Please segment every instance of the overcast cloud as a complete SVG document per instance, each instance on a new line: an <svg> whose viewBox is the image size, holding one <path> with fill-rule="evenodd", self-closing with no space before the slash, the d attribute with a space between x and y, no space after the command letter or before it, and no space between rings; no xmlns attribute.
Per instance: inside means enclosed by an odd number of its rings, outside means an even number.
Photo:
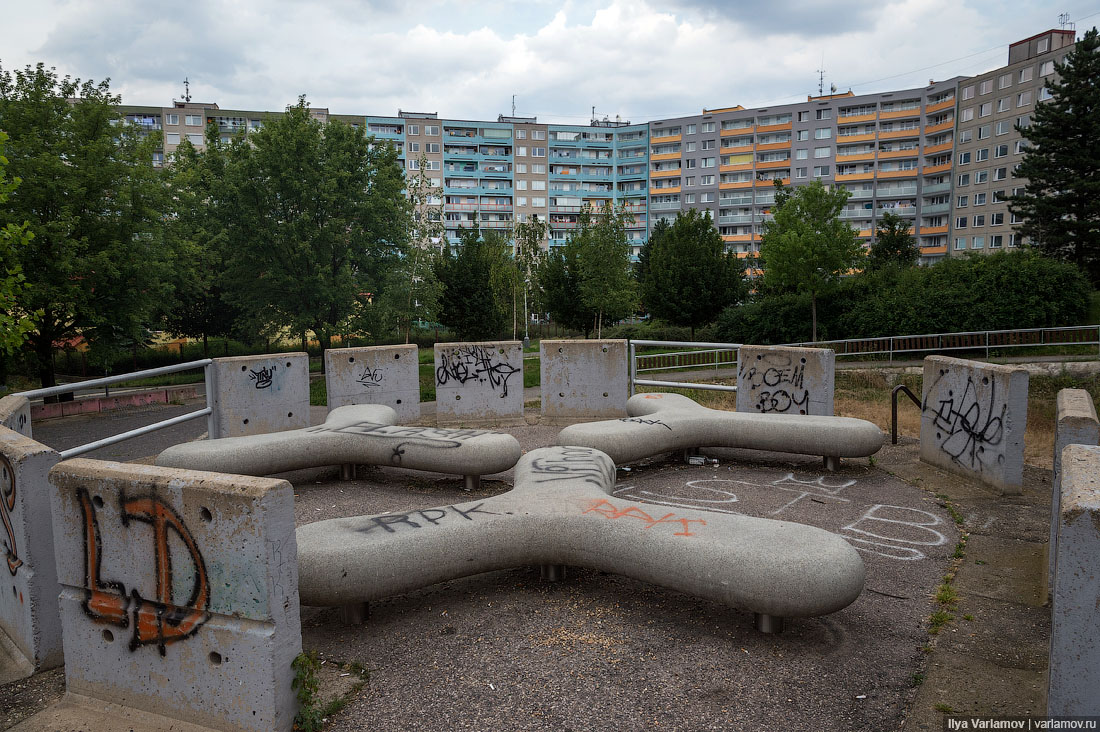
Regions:
<svg viewBox="0 0 1100 732"><path fill-rule="evenodd" d="M435 112L451 118L486 119L511 112L512 95L516 94L516 113L546 122L585 124L594 106L597 114L643 122L738 104L753 107L792 102L817 91L817 69L825 68L825 85L858 93L923 86L928 80L975 74L1006 63L1008 44L1058 25L1058 12L1068 11L1081 32L1099 22L1100 0L1072 1L1057 7L1035 0L899 0L879 3L825 0L696 0L488 1L458 0L410 4L391 0L267 1L259 4L204 1L171 4L141 0L41 0L6 5L0 63L6 70L41 61L65 74L98 80L110 76L112 89L128 104L168 105L183 94L183 78L190 78L192 100L217 103L222 109L279 110L305 94L312 105L347 114L395 115L399 109Z"/></svg>

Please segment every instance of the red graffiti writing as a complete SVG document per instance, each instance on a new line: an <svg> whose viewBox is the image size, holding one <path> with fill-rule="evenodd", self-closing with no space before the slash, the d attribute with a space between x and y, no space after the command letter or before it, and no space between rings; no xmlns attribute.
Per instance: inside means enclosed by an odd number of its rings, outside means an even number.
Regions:
<svg viewBox="0 0 1100 732"><path fill-rule="evenodd" d="M129 650L136 650L139 646L155 644L162 656L166 654L166 646L192 636L209 618L210 593L205 562L192 535L178 514L158 497L150 496L127 499L124 495L120 498L122 524L127 528L132 520L148 524L153 528L156 600L143 598L137 589L132 589L128 595L123 583L101 579L102 540L95 506L86 489L78 488L77 495L83 513L85 541L85 612L96 621L125 628L134 625ZM187 549L194 568L195 578L189 598L182 604L175 603L172 596L173 568L168 531L174 532Z"/></svg>
<svg viewBox="0 0 1100 732"><path fill-rule="evenodd" d="M702 525L706 525L706 521L702 519L689 519L677 516L673 513L669 513L659 518L655 518L635 505L621 510L605 499L600 499L591 503L584 513L596 512L609 519L614 520L625 518L632 518L640 520L645 523L644 529L650 529L657 525L666 523L681 524L682 531L676 532L674 536L695 536L690 529L690 524L696 523Z"/></svg>
<svg viewBox="0 0 1100 732"><path fill-rule="evenodd" d="M16 480L14 470L6 457L0 455L0 508L0 517L7 535L5 550L6 564L11 575L15 576L23 562L18 556L14 528L11 521L11 512L15 509L16 489Z"/></svg>

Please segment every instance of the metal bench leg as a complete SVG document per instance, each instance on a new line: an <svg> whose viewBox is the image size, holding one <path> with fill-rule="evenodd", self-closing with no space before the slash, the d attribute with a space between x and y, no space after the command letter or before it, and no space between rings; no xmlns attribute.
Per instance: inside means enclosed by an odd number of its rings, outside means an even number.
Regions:
<svg viewBox="0 0 1100 732"><path fill-rule="evenodd" d="M369 617L370 613L368 602L362 602L345 605L341 607L342 622L346 625L359 625L364 624Z"/></svg>
<svg viewBox="0 0 1100 732"><path fill-rule="evenodd" d="M566 565L554 564L544 564L540 566L540 578L545 581L552 582L557 582L565 579L566 569Z"/></svg>
<svg viewBox="0 0 1100 732"><path fill-rule="evenodd" d="M478 475L464 475L464 491L469 492L479 489L481 484L481 477Z"/></svg>
<svg viewBox="0 0 1100 732"><path fill-rule="evenodd" d="M840 458L836 456L823 456L824 470L831 472L836 472L840 466Z"/></svg>
<svg viewBox="0 0 1100 732"><path fill-rule="evenodd" d="M754 628L760 632L768 634L776 634L782 632L784 625L784 618L777 616L759 613L754 613Z"/></svg>
<svg viewBox="0 0 1100 732"><path fill-rule="evenodd" d="M341 464L340 469L340 479L345 481L350 480L354 480L356 476L356 465L350 463L348 464Z"/></svg>

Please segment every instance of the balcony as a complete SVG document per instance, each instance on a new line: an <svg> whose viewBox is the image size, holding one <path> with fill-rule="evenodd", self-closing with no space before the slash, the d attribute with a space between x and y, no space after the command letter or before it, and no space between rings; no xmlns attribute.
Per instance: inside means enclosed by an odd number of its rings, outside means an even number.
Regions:
<svg viewBox="0 0 1100 732"><path fill-rule="evenodd" d="M880 198L915 196L917 192L916 185L910 186L887 187L879 186L876 191L876 196Z"/></svg>
<svg viewBox="0 0 1100 732"><path fill-rule="evenodd" d="M873 161L875 157L875 151L866 151L857 153L842 155L838 153L835 157L835 162L839 164L844 163L867 161Z"/></svg>
<svg viewBox="0 0 1100 732"><path fill-rule="evenodd" d="M954 143L950 141L943 143L925 147L924 154L931 154L939 152L943 152L952 150Z"/></svg>
<svg viewBox="0 0 1100 732"><path fill-rule="evenodd" d="M876 139L876 135L875 132L854 134L840 134L838 131L837 140L838 144L845 143L850 143L868 141L872 141Z"/></svg>
<svg viewBox="0 0 1100 732"><path fill-rule="evenodd" d="M723 146L720 150L723 155L729 154L750 153L754 151L754 146L751 144L734 147L727 147Z"/></svg>
<svg viewBox="0 0 1100 732"><path fill-rule="evenodd" d="M648 208L652 211L660 211L679 210L681 207L681 203L677 201L678 202L651 202Z"/></svg>
<svg viewBox="0 0 1100 732"><path fill-rule="evenodd" d="M955 97L950 98L940 102L926 106L925 110L925 114L931 114L943 110L953 108L955 105Z"/></svg>
<svg viewBox="0 0 1100 732"><path fill-rule="evenodd" d="M919 105L915 107L907 109L901 109L888 111L880 110L879 115L879 119L889 120L898 119L902 119L912 117L920 117L921 112Z"/></svg>
<svg viewBox="0 0 1100 732"><path fill-rule="evenodd" d="M740 214L736 215L718 216L718 224L721 225L744 224L753 222L753 214Z"/></svg>
<svg viewBox="0 0 1100 732"><path fill-rule="evenodd" d="M838 124L848 124L873 121L877 119L877 111L865 114L857 114L847 115L840 113L837 120Z"/></svg>
<svg viewBox="0 0 1100 732"><path fill-rule="evenodd" d="M842 209L839 214L839 219L865 219L872 218L874 214L873 209Z"/></svg>
<svg viewBox="0 0 1100 732"><path fill-rule="evenodd" d="M932 174L949 171L951 170L952 164L949 162L940 165L934 166L928 166L923 169L923 174Z"/></svg>
<svg viewBox="0 0 1100 732"><path fill-rule="evenodd" d="M893 130L879 131L878 136L878 140L900 139L920 136L921 132L919 125L908 129Z"/></svg>
<svg viewBox="0 0 1100 732"><path fill-rule="evenodd" d="M753 204L753 197L750 195L746 196L729 197L720 199L719 203L720 207L740 206L738 205L747 206Z"/></svg>
<svg viewBox="0 0 1100 732"><path fill-rule="evenodd" d="M915 167L910 169L886 170L878 170L877 177L881 179L897 178L914 177L920 173Z"/></svg>
<svg viewBox="0 0 1100 732"><path fill-rule="evenodd" d="M792 123L790 122L770 125L759 125L755 128L757 133L765 133L781 131L787 131L792 129Z"/></svg>
<svg viewBox="0 0 1100 732"><path fill-rule="evenodd" d="M659 137L651 137L649 141L650 145L655 145L672 143L681 142L682 138L681 134L672 135Z"/></svg>
<svg viewBox="0 0 1100 732"><path fill-rule="evenodd" d="M651 187L649 191L650 195L666 195L679 194L681 191L681 187L677 185L678 186L666 187Z"/></svg>
<svg viewBox="0 0 1100 732"><path fill-rule="evenodd" d="M923 194L927 194L950 191L953 185L949 182L942 182L944 183L929 184L925 184L922 189Z"/></svg>
<svg viewBox="0 0 1100 732"><path fill-rule="evenodd" d="M880 150L878 153L878 159L888 159L907 158L918 157L920 154L919 149L915 148L909 149L887 150Z"/></svg>
<svg viewBox="0 0 1100 732"><path fill-rule="evenodd" d="M838 174L834 177L834 181L838 182L853 181L863 181L872 180L874 177L874 172L866 172L862 173Z"/></svg>
<svg viewBox="0 0 1100 732"><path fill-rule="evenodd" d="M938 132L950 130L954 128L955 123L954 118L943 122L925 127L923 131L925 135L933 134Z"/></svg>
<svg viewBox="0 0 1100 732"><path fill-rule="evenodd" d="M941 225L943 226L929 227L921 227L920 232L921 236L937 234L946 234L948 230L948 225Z"/></svg>
<svg viewBox="0 0 1100 732"><path fill-rule="evenodd" d="M858 190L850 191L849 199L865 199L872 198L874 194L874 190L864 189L860 189Z"/></svg>
<svg viewBox="0 0 1100 732"><path fill-rule="evenodd" d="M947 213L950 209L950 203L939 203L937 204L926 204L921 206L921 213L924 215L943 213Z"/></svg>
<svg viewBox="0 0 1100 732"><path fill-rule="evenodd" d="M881 216L883 213L889 212L899 216L915 216L917 209L915 206L890 206L888 207L879 207L878 210L877 215Z"/></svg>
<svg viewBox="0 0 1100 732"><path fill-rule="evenodd" d="M679 160L681 157L681 152L673 152L669 153L651 154L649 159L654 162L659 161Z"/></svg>

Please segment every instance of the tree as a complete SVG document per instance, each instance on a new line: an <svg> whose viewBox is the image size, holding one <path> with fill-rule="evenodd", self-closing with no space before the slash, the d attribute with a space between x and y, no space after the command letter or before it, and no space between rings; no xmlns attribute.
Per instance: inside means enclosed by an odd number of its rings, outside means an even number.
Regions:
<svg viewBox="0 0 1100 732"><path fill-rule="evenodd" d="M790 190L785 188L777 181L773 221L766 222L760 248L760 260L764 269L763 280L768 291L792 291L810 293L812 320L812 340L817 341L817 297L834 287L843 275L858 265L863 255L863 249L851 227L838 216L851 193L842 188L826 187L819 181Z"/></svg>
<svg viewBox="0 0 1100 732"><path fill-rule="evenodd" d="M1045 87L1051 94L1051 101L1036 105L1031 126L1015 128L1029 143L1015 177L1028 179L1023 192L1010 198L1009 209L1024 220L1018 231L1034 246L1047 255L1076 263L1087 271L1093 284L1100 284L1100 83L1100 36L1095 26L1079 41L1062 63L1054 63L1055 75L1047 80Z"/></svg>
<svg viewBox="0 0 1100 732"><path fill-rule="evenodd" d="M875 234L875 238L870 247L867 260L867 269L873 271L894 267L902 268L915 266L920 256L920 249L911 233L911 225L907 220L887 210L878 221Z"/></svg>
<svg viewBox="0 0 1100 732"><path fill-rule="evenodd" d="M242 312L225 297L225 235L214 213L213 202L218 199L225 166L225 154L216 124L211 122L207 130L207 148L201 152L185 138L175 152L171 164L164 172L170 200L165 235L172 244L170 251L175 255L169 272L174 294L164 308L164 329L171 333L202 340L204 355L209 356L209 337L229 337Z"/></svg>
<svg viewBox="0 0 1100 732"><path fill-rule="evenodd" d="M603 323L618 320L630 314L636 302L636 284L630 274L630 249L626 235L626 225L634 219L624 205L617 206L608 201L595 216L587 205L583 207L578 219L578 228L570 238L567 248L576 248L576 261L579 268L578 293L583 304L592 313L594 330L597 338L601 337Z"/></svg>
<svg viewBox="0 0 1100 732"><path fill-rule="evenodd" d="M578 248L568 244L563 247L550 249L537 272L537 280L541 293L542 304L555 322L565 328L584 332L586 339L592 330L593 318L590 309L586 307L579 296L580 284L580 266L578 258Z"/></svg>
<svg viewBox="0 0 1100 732"><path fill-rule="evenodd" d="M26 311L20 304L22 294L25 287L22 270L17 261L17 254L28 247L33 236L25 224L7 223L0 231L0 383L6 379L8 358L21 347L35 326L35 321L40 313ZM18 187L20 179L8 180L4 171L8 162L4 154L4 144L8 136L0 131L0 204L6 203L10 193Z"/></svg>
<svg viewBox="0 0 1100 732"><path fill-rule="evenodd" d="M735 255L726 251L726 247L710 216L693 208L678 214L670 227L655 228L647 247L648 254L644 278L640 282L643 301L652 315L677 325L690 327L693 339L696 326L710 323L727 307L741 301L748 294L742 267Z"/></svg>
<svg viewBox="0 0 1100 732"><path fill-rule="evenodd" d="M531 294L531 287L540 260L541 248L541 242L546 238L547 226L546 222L539 219L537 215L533 215L530 221L522 222L516 225L514 235L515 247L513 256L517 274L516 279L520 286L523 296L523 314L525 326L524 331L526 337L528 323L530 319L529 312L529 305L533 304ZM518 335L514 331L513 338Z"/></svg>
<svg viewBox="0 0 1100 732"><path fill-rule="evenodd" d="M105 361L120 348L141 341L158 305L166 298L165 271L167 259L161 228L164 190L152 165L153 138L144 139L132 126L120 124L119 97L110 93L109 84L57 77L56 72L40 64L13 72L0 70L0 123L11 136L8 152L10 174L23 180L0 211L0 228L26 223L26 231L32 235L31 245L12 250L12 266L21 267L26 284L19 301L24 312L41 312L30 338L43 387L55 385L51 353L56 343L81 334L92 345L93 355Z"/></svg>
<svg viewBox="0 0 1100 732"><path fill-rule="evenodd" d="M226 238L229 298L244 310L253 327L270 334L288 326L294 334L312 330L327 349L333 335L346 328L348 319L355 313L360 292L378 293L404 248L409 230L410 207L402 192L406 184L393 146L373 144L362 132L339 120L323 124L312 117L304 97L282 115L268 118L260 129L228 147L223 192L218 201L218 216Z"/></svg>
<svg viewBox="0 0 1100 732"><path fill-rule="evenodd" d="M436 275L443 287L440 305L440 322L452 329L463 339L484 340L499 337L508 324L506 305L509 288L509 278L513 265L509 257L507 240L498 232L489 230L482 233L476 223L472 228L461 230L459 248L457 254L445 253L436 263Z"/></svg>

